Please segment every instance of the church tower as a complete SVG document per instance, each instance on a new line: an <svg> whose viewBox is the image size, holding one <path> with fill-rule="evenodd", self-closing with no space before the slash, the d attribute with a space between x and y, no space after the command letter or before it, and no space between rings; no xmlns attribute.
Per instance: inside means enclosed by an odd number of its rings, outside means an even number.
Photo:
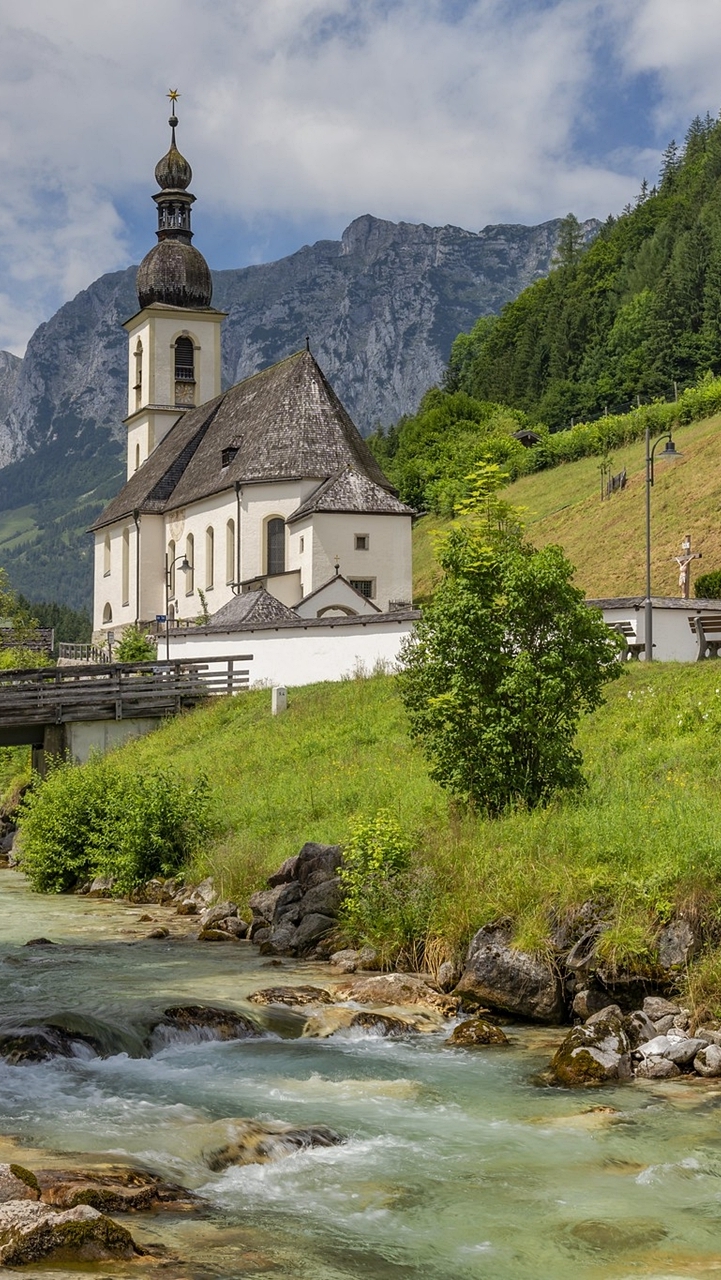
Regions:
<svg viewBox="0 0 721 1280"><path fill-rule="evenodd" d="M195 198L188 189L192 179L192 169L177 148L175 104L179 95L171 89L171 146L154 170L159 190L153 197L157 207L157 242L138 267L137 288L140 311L124 324L129 340L128 415L125 420L127 431L127 479L138 470L184 412L217 396L221 390L220 326L226 314L211 307L212 279L204 256L192 245L191 208Z"/></svg>

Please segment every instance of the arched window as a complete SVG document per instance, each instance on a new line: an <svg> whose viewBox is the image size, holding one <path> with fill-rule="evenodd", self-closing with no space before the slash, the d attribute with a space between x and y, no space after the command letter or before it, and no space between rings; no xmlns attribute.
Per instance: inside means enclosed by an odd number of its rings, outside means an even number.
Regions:
<svg viewBox="0 0 721 1280"><path fill-rule="evenodd" d="M142 402L142 358L143 352L142 343L139 339L136 345L134 356L135 364L135 379L134 383L135 401L135 410L139 409Z"/></svg>
<svg viewBox="0 0 721 1280"><path fill-rule="evenodd" d="M188 336L181 336L176 340L174 351L175 377L175 401L177 405L193 405L195 401L195 374L194 365L195 355L193 341Z"/></svg>
<svg viewBox="0 0 721 1280"><path fill-rule="evenodd" d="M279 517L268 520L267 529L267 571L269 575L285 573L285 521Z"/></svg>
<svg viewBox="0 0 721 1280"><path fill-rule="evenodd" d="M206 528L205 545L205 583L206 589L212 589L214 585L214 531L212 527Z"/></svg>
<svg viewBox="0 0 721 1280"><path fill-rule="evenodd" d="M122 591L122 602L123 606L129 605L130 585L130 533L129 528L123 529L122 542L122 575L121 579Z"/></svg>
<svg viewBox="0 0 721 1280"><path fill-rule="evenodd" d="M169 598L174 597L176 592L176 566L174 562L176 557L176 544L174 540L170 540L168 544L167 556L168 572L168 588Z"/></svg>
<svg viewBox="0 0 721 1280"><path fill-rule="evenodd" d="M194 348L192 340L188 337L182 336L177 339L175 345L175 376L177 380L194 381Z"/></svg>
<svg viewBox="0 0 721 1280"><path fill-rule="evenodd" d="M194 536L189 533L186 540L186 549L185 553L189 568L186 572L186 595L192 595L194 591L195 561Z"/></svg>
<svg viewBox="0 0 721 1280"><path fill-rule="evenodd" d="M140 467L140 456L141 458L140 444L138 443L135 448L135 470L137 471Z"/></svg>
<svg viewBox="0 0 721 1280"><path fill-rule="evenodd" d="M111 623L113 619L112 614L112 609L110 603L106 602L103 609L102 622L103 625L107 625Z"/></svg>
<svg viewBox="0 0 721 1280"><path fill-rule="evenodd" d="M109 576L111 572L111 540L110 533L106 532L104 540L104 576Z"/></svg>
<svg viewBox="0 0 721 1280"><path fill-rule="evenodd" d="M232 518L227 521L226 528L226 584L230 585L236 582L235 571L235 522Z"/></svg>

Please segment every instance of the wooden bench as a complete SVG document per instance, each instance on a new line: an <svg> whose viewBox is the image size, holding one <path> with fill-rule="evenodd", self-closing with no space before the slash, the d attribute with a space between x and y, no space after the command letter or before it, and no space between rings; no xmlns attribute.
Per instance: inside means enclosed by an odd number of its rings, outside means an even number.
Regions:
<svg viewBox="0 0 721 1280"><path fill-rule="evenodd" d="M698 639L698 652L697 661L719 657L719 651L721 647L721 613L706 612L689 618L689 626Z"/></svg>
<svg viewBox="0 0 721 1280"><path fill-rule="evenodd" d="M613 630L622 635L626 643L626 647L622 655L624 661L638 660L645 647L643 643L638 642L636 626L634 622L627 620L622 620L608 623L609 629Z"/></svg>

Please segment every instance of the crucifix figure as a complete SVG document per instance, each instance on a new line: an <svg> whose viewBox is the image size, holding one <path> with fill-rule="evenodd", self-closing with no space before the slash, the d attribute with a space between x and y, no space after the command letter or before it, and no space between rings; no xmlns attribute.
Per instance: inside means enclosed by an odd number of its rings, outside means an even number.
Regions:
<svg viewBox="0 0 721 1280"><path fill-rule="evenodd" d="M691 536L687 534L682 543L682 555L674 557L679 566L679 585L682 599L690 599L690 564L692 560L702 558L702 553L698 552L694 553L691 552Z"/></svg>

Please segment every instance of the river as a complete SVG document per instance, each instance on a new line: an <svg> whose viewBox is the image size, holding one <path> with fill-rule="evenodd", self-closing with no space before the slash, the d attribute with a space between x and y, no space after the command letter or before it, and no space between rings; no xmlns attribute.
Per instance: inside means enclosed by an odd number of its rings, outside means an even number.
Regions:
<svg viewBox="0 0 721 1280"><path fill-rule="evenodd" d="M12 1067L0 1062L0 1157L39 1167L82 1161L82 1153L139 1163L202 1194L209 1207L203 1215L132 1216L126 1223L138 1241L164 1245L184 1263L151 1261L86 1266L83 1273L106 1277L172 1276L172 1280L269 1275L279 1280L628 1280L721 1276L721 1089L712 1082L640 1084L579 1094L540 1087L532 1081L558 1041L558 1032L510 1025L511 1049L448 1049L441 1034L396 1041L349 1033L319 1042L271 1032L261 1040L169 1044L151 1057L74 1057ZM34 896L18 873L0 872L2 1019L72 1012L99 1018L132 1046L135 1033L170 1002L222 1003L258 1015L245 998L252 990L278 982L329 982L331 969L294 963L271 968L250 944L203 944L190 940L138 940L140 908L79 898ZM272 1164L248 1166L210 1175L201 1155L223 1118L246 1117L331 1125L347 1139L341 1146L317 1149ZM52 1269L24 1273L62 1280L79 1273ZM61 945L25 947L27 940L43 935Z"/></svg>

